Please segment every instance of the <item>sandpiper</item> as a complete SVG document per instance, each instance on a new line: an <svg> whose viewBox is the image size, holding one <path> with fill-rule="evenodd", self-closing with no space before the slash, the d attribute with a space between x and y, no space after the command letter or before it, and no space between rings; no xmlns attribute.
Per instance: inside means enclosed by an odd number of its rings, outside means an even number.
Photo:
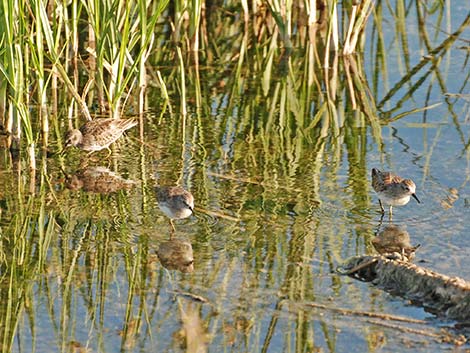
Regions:
<svg viewBox="0 0 470 353"><path fill-rule="evenodd" d="M175 228L172 219L181 219L186 218L192 215L194 208L194 198L192 194L183 188L178 186L174 186L170 187L166 186L157 186L156 189L157 199L159 207L166 216L170 219L170 223L174 232Z"/></svg>
<svg viewBox="0 0 470 353"><path fill-rule="evenodd" d="M88 122L79 129L74 129L69 131L66 136L66 143L64 147L75 146L85 151L93 152L101 150L105 148L109 149L110 145L122 136L123 132L137 125L137 121L133 119L121 119L108 118L104 119L99 119Z"/></svg>
<svg viewBox="0 0 470 353"><path fill-rule="evenodd" d="M412 196L419 204L420 202L415 193L416 189L415 183L409 179L404 179L390 172L382 172L374 167L371 174L372 176L372 187L378 195L382 214L386 213L385 212L382 202L390 206L389 211L390 218L392 215L392 206L399 206L406 205Z"/></svg>

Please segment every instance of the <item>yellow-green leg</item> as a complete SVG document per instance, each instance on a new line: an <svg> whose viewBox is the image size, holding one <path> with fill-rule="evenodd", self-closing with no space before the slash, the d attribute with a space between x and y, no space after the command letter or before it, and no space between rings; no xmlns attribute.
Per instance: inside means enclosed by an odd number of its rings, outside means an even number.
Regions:
<svg viewBox="0 0 470 353"><path fill-rule="evenodd" d="M176 230L172 219L170 218L169 220L171 228L170 233L170 240L172 239L174 234Z"/></svg>

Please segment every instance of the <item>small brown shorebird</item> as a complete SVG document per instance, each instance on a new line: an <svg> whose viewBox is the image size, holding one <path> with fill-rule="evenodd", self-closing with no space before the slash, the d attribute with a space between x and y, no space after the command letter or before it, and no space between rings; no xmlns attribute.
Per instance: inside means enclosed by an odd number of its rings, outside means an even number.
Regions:
<svg viewBox="0 0 470 353"><path fill-rule="evenodd" d="M122 136L123 132L137 125L137 121L133 119L121 119L107 118L105 119L98 119L88 122L79 129L74 129L69 131L66 136L66 143L64 147L75 146L85 151L93 152L101 150L105 148L109 150L109 146L119 138Z"/></svg>
<svg viewBox="0 0 470 353"><path fill-rule="evenodd" d="M386 213L385 212L382 202L390 206L389 211L390 218L392 215L392 206L399 206L406 205L412 196L419 204L420 202L415 193L416 189L415 183L409 179L404 179L390 172L382 172L374 167L371 172L372 178L372 184L373 188L378 195L382 214Z"/></svg>
<svg viewBox="0 0 470 353"><path fill-rule="evenodd" d="M157 199L159 207L162 211L170 220L170 224L174 232L175 228L173 223L173 219L181 219L186 218L192 215L194 208L194 198L192 194L186 190L181 187L175 186L171 187L165 186L157 186L156 189Z"/></svg>

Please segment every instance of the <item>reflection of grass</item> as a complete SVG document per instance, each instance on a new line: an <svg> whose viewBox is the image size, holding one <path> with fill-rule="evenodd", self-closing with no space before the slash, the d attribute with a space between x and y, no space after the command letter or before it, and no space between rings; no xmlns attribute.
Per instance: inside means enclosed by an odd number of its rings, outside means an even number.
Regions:
<svg viewBox="0 0 470 353"><path fill-rule="evenodd" d="M51 242L55 235L57 227L52 213L46 209L46 197L45 176L41 174L41 186L37 197L25 190L25 186L20 179L16 185L12 183L8 193L5 197L3 206L7 210L6 214L2 215L0 259L2 278L0 289L1 303L0 315L2 352L11 351L15 337L25 314L31 323L35 322L35 292L34 288L41 279L44 270L47 266ZM36 330L32 324L32 335L34 342ZM13 174L11 181L16 180Z"/></svg>
<svg viewBox="0 0 470 353"><path fill-rule="evenodd" d="M79 326L97 330L98 336L104 333L102 317L107 309L110 289L115 284L119 254L124 258L124 270L128 275L130 284L129 301L146 286L145 280L152 265L145 240L141 240L138 253L132 253L127 222L130 218L129 201L122 192L112 196L91 195L76 193L72 194L65 190L57 192L56 185L50 185L50 175L46 168L46 161L42 159L37 194L28 194L21 182L11 187L6 197L6 211L3 215L1 233L0 266L2 270L2 282L0 293L3 299L0 310L2 352L11 352L14 340L27 341L28 348L44 344L44 340L55 337L51 344L59 350L65 350L68 345L87 345L84 341L77 340L75 329ZM86 322L76 323L76 306L78 302L83 303L87 318ZM70 207L69 201L71 196L78 197L77 204L84 203L83 209ZM134 317L129 317L129 322L123 330L128 331ZM46 324L52 329L46 334L41 329ZM43 318L38 318L48 313L50 322ZM26 337L32 337L31 344Z"/></svg>
<svg viewBox="0 0 470 353"><path fill-rule="evenodd" d="M414 92L418 90L424 83L428 77L435 74L443 94L448 93L443 79L439 69L439 64L443 57L448 53L448 49L459 39L459 35L467 28L470 23L470 16L469 14L453 33L448 35L441 43L433 48L430 47L427 29L422 20L419 21L420 25L420 33L428 50L428 54L424 56L414 67L408 69L406 73L387 93L377 104L377 107L380 111L402 88L407 88L402 98L396 101L393 107L384 113L387 117L401 107L403 103L411 98ZM414 84L410 84L411 80L429 64L430 64L426 72L419 77ZM399 55L405 57L409 57L406 49ZM434 84L434 80L430 80L430 87ZM418 14L422 13L418 10Z"/></svg>

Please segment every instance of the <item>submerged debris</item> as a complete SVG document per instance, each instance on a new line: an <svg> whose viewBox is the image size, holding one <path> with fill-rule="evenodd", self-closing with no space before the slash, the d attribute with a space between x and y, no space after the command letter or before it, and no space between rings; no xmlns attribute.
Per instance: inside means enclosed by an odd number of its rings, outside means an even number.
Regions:
<svg viewBox="0 0 470 353"><path fill-rule="evenodd" d="M426 310L449 319L460 321L470 320L470 283L458 277L450 277L408 262L406 258L398 253L384 255L355 257L348 260L346 264L339 268L338 272L366 281L371 281L375 284L396 295L412 300L414 304L423 306Z"/></svg>

